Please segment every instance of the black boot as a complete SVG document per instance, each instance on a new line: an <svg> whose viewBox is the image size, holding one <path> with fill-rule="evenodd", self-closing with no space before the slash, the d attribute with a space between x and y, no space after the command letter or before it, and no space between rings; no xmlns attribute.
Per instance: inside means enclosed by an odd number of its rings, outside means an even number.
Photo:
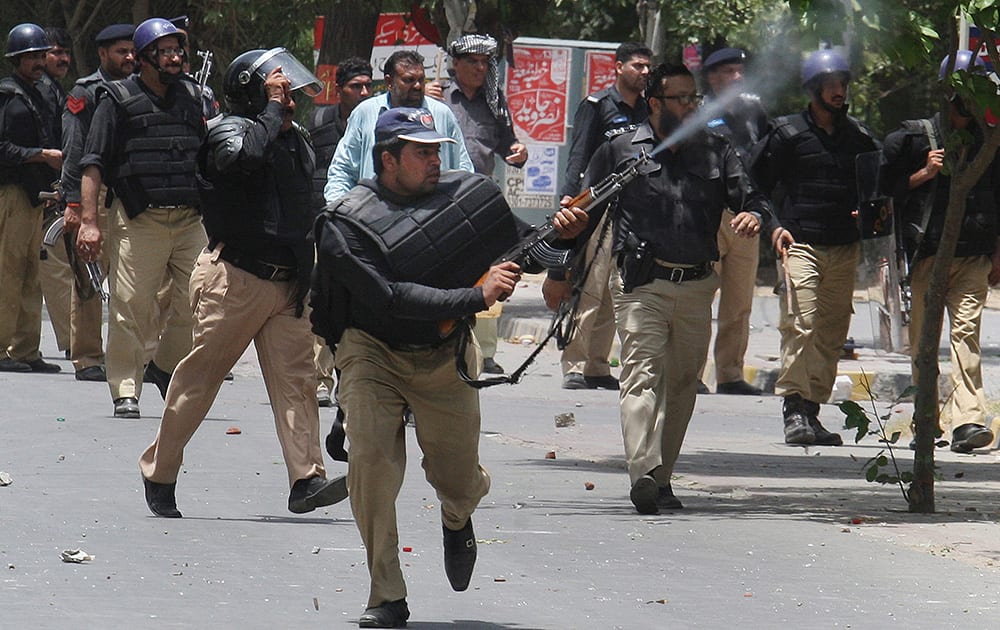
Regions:
<svg viewBox="0 0 1000 630"><path fill-rule="evenodd" d="M810 425L810 420L806 406L807 402L798 394L792 394L784 397L783 410L785 443L791 445L811 445L815 443L816 437L814 430Z"/></svg>
<svg viewBox="0 0 1000 630"><path fill-rule="evenodd" d="M826 430L818 420L818 415L820 407L819 403L803 399L804 407L809 419L809 425L815 435L814 442L815 445L831 446L841 446L843 442L841 435L837 433Z"/></svg>

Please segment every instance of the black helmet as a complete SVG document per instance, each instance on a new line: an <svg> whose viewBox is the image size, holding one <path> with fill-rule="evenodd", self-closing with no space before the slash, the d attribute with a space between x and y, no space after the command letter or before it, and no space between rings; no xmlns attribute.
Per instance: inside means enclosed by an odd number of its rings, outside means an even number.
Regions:
<svg viewBox="0 0 1000 630"><path fill-rule="evenodd" d="M52 46L44 30L40 26L30 23L24 23L16 26L8 33L6 57L11 58L25 53L49 50Z"/></svg>
<svg viewBox="0 0 1000 630"><path fill-rule="evenodd" d="M230 112L239 115L255 115L264 109L267 102L267 97L264 87L264 82L268 74L275 68L280 66L283 74L290 82L291 91L301 90L311 98L322 92L322 84L316 76L308 70L289 52L283 48L274 48L269 50L256 49L241 53L228 67L223 79L223 90Z"/></svg>

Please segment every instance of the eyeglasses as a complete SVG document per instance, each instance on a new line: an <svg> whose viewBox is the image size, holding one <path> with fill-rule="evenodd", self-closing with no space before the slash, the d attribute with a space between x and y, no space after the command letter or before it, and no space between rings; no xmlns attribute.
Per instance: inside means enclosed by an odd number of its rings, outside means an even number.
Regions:
<svg viewBox="0 0 1000 630"><path fill-rule="evenodd" d="M163 57L171 57L178 56L183 57L185 53L184 48L161 48L156 51L158 56Z"/></svg>
<svg viewBox="0 0 1000 630"><path fill-rule="evenodd" d="M704 99L704 94L682 94L680 95L669 95L653 97L662 100L676 100L681 105L700 105Z"/></svg>

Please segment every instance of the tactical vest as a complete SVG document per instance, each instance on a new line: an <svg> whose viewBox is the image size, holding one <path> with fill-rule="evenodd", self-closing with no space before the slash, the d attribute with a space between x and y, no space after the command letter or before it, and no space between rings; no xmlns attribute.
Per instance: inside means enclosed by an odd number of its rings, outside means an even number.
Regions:
<svg viewBox="0 0 1000 630"><path fill-rule="evenodd" d="M313 178L314 193L323 198L323 190L326 184L328 169L338 144L343 134L338 126L341 122L339 115L339 106L331 106L329 107L318 107L314 110L312 124L309 131L311 135L316 155L316 166Z"/></svg>
<svg viewBox="0 0 1000 630"><path fill-rule="evenodd" d="M297 153L269 149L267 162L258 169L249 172L238 168L226 170L227 165L218 162L234 160L242 146L242 138L253 121L237 116L227 116L214 125L198 158L202 173L200 192L203 218L208 236L258 254L261 247L283 246L295 251L306 247L310 252L308 263L312 263L311 246L305 239L320 208L313 203L309 180L314 168L314 157L304 129L295 124L294 129L299 137ZM277 156L296 158L298 163L276 163ZM236 155L222 156L225 151Z"/></svg>
<svg viewBox="0 0 1000 630"><path fill-rule="evenodd" d="M796 239L811 244L839 245L852 243L860 239L857 221L853 213L857 208L855 158L858 153L877 150L875 142L852 118L845 122L846 128L839 133L848 134L833 151L810 126L803 114L778 117L775 121L776 132L783 142L790 145L792 165L783 175L787 196L779 216L783 225L793 233Z"/></svg>
<svg viewBox="0 0 1000 630"><path fill-rule="evenodd" d="M109 172L115 192L121 199L129 217L134 218L148 207L173 206L198 207L198 191L196 175L197 154L205 134L205 126L199 90L193 82L181 80L174 88L174 101L170 109L160 109L134 78L110 82L97 89L109 93L125 113L121 135L124 139L124 145Z"/></svg>
<svg viewBox="0 0 1000 630"><path fill-rule="evenodd" d="M6 101L19 97L33 118L34 123L33 128L1 128L0 133L9 141L20 146L29 147L59 148L59 138L55 136L55 129L48 127L49 120L47 114L42 112L29 93L12 77L7 77L0 80L0 97L5 101L1 104L6 107ZM33 206L38 204L37 194L41 191L49 191L53 181L59 178L59 171L43 163L23 163L19 165L0 165L0 185L18 184L27 192Z"/></svg>
<svg viewBox="0 0 1000 630"><path fill-rule="evenodd" d="M519 241L520 237L514 216L496 184L488 176L458 171L443 174L435 192L421 199L419 207L401 207L377 198L374 192L363 183L341 199L333 211L336 218L346 221L360 230L377 244L388 262L395 280L412 282L443 289L450 289L473 286L496 259Z"/></svg>
<svg viewBox="0 0 1000 630"><path fill-rule="evenodd" d="M966 208L955 252L957 257L964 257L994 254L998 232L996 191L1000 183L996 179L996 164L991 164L972 188L966 199ZM908 220L904 228L904 235L909 253L915 255L916 233L922 218L925 195L933 194L931 215L919 248L919 258L935 255L941 237L950 194L951 182L949 176L939 173L932 185L925 183L924 190L907 197L904 215ZM926 128L921 120L908 120L901 123L909 138L910 146L917 142L922 147L929 144ZM933 120L933 130L938 147L944 146L937 120ZM969 160L976 154L976 146L969 150Z"/></svg>

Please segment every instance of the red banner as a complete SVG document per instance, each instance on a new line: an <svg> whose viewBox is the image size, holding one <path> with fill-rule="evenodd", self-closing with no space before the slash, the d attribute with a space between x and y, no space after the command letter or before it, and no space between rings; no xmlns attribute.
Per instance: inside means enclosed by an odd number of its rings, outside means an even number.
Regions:
<svg viewBox="0 0 1000 630"><path fill-rule="evenodd" d="M566 142L566 130L571 49L539 46L523 46L514 44L515 67L507 67L506 94L516 132L521 141L528 141L562 144Z"/></svg>
<svg viewBox="0 0 1000 630"><path fill-rule="evenodd" d="M615 63L615 51L606 51L588 50L585 54L585 72L586 79L581 100L589 95L601 90L612 86L616 82Z"/></svg>

